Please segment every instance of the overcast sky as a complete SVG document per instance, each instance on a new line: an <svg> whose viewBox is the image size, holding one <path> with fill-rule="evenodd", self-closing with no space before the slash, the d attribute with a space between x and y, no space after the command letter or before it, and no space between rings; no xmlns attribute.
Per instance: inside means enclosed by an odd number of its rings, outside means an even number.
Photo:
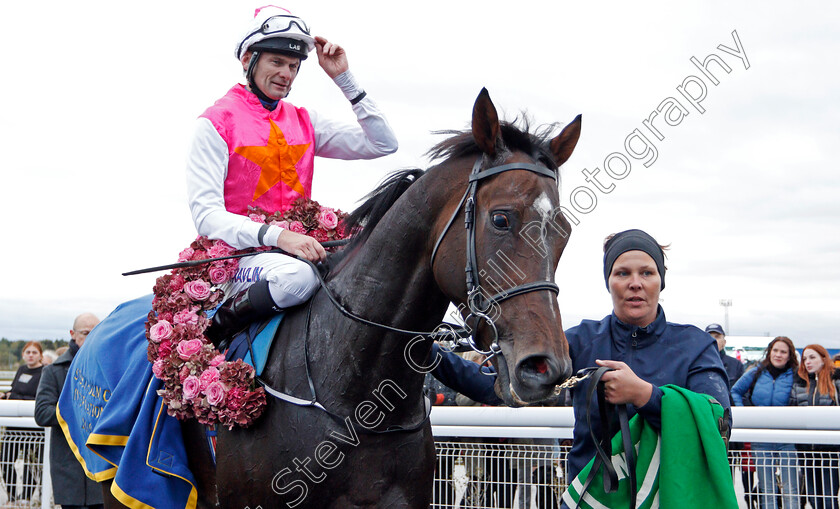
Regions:
<svg viewBox="0 0 840 509"><path fill-rule="evenodd" d="M670 247L662 303L669 321L701 325L725 321L720 299L731 299L730 335L789 335L799 348L811 342L840 347L840 199L840 172L837 165L840 32L837 2L680 3L442 2L294 2L281 3L305 19L316 33L345 46L354 75L387 115L401 143L398 153L369 163L317 160L313 199L347 211L390 170L429 165L422 154L439 139L432 130L466 128L477 92L486 86L501 113L509 120L526 110L534 124L570 121L581 112L584 126L578 148L562 170L561 199L578 221L557 273L564 327L608 314L612 306L603 281L601 242L608 233L639 227ZM123 271L172 262L195 235L185 198L184 161L195 118L242 77L232 49L258 3L235 1L60 2L0 3L2 184L0 191L3 284L0 288L0 336L12 339L66 338L74 316L86 310L104 317L119 303L150 292L156 275L121 277ZM350 106L312 58L304 63L288 101L352 123ZM716 85L690 59L704 61L714 53L731 71L709 62ZM624 145L637 128L657 152L637 159L629 151L642 152L642 137Z"/></svg>

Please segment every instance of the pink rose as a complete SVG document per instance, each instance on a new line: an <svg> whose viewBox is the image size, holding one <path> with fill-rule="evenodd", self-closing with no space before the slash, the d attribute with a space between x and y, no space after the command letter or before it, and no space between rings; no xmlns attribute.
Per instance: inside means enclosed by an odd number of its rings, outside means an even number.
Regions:
<svg viewBox="0 0 840 509"><path fill-rule="evenodd" d="M154 376L159 379L163 379L164 373L165 361L162 359L157 359L153 364L152 368Z"/></svg>
<svg viewBox="0 0 840 509"><path fill-rule="evenodd" d="M278 221L273 221L269 224L277 226L284 229L288 229L289 227L289 222L285 220L282 220Z"/></svg>
<svg viewBox="0 0 840 509"><path fill-rule="evenodd" d="M196 306L189 307L191 308L179 310L174 316L173 319L176 324L191 325L196 325L198 322L198 317L196 312L199 308Z"/></svg>
<svg viewBox="0 0 840 509"><path fill-rule="evenodd" d="M185 399L191 400L197 397L200 393L200 382L198 378L194 375L190 375L184 380L183 385L183 394Z"/></svg>
<svg viewBox="0 0 840 509"><path fill-rule="evenodd" d="M173 329L172 325L168 321L164 320L160 320L154 325L150 328L149 333L150 338L153 342L158 343L163 340L168 339L172 335Z"/></svg>
<svg viewBox="0 0 840 509"><path fill-rule="evenodd" d="M210 285L202 280L189 281L184 286L184 292L192 299L200 301L206 300L210 294Z"/></svg>
<svg viewBox="0 0 840 509"><path fill-rule="evenodd" d="M225 387L220 381L215 381L208 386L205 392L207 396L207 402L214 406L220 406L224 402L226 393Z"/></svg>
<svg viewBox="0 0 840 509"><path fill-rule="evenodd" d="M225 282L229 279L229 274L227 270L222 266L215 266L215 265L210 268L209 274L210 280L212 284L217 285L221 284Z"/></svg>
<svg viewBox="0 0 840 509"><path fill-rule="evenodd" d="M206 391L209 385L219 380L219 371L213 367L206 369L203 373L202 372L199 378L201 386L201 391Z"/></svg>
<svg viewBox="0 0 840 509"><path fill-rule="evenodd" d="M212 359L210 363L211 368L212 367L216 367L220 365L224 362L225 362L225 357L223 354L219 354Z"/></svg>
<svg viewBox="0 0 840 509"><path fill-rule="evenodd" d="M257 214L249 214L249 219L255 222L260 223L265 223L265 218L263 215Z"/></svg>
<svg viewBox="0 0 840 509"><path fill-rule="evenodd" d="M203 344L201 340L197 339L192 339L190 340L185 340L178 343L176 350L180 358L184 360L188 360L194 355L198 354L202 349Z"/></svg>
<svg viewBox="0 0 840 509"><path fill-rule="evenodd" d="M234 253L234 249L223 241L219 240L208 250L208 254L210 258L215 258L228 256Z"/></svg>
<svg viewBox="0 0 840 509"><path fill-rule="evenodd" d="M303 234L307 233L301 221L292 221L289 225L288 229L293 232Z"/></svg>
<svg viewBox="0 0 840 509"><path fill-rule="evenodd" d="M332 230L336 228L339 222L337 214L330 208L323 208L318 215L317 219L320 226L326 230Z"/></svg>
<svg viewBox="0 0 840 509"><path fill-rule="evenodd" d="M182 262L190 260L194 253L193 249L189 247L188 247L181 251L178 257L178 262Z"/></svg>

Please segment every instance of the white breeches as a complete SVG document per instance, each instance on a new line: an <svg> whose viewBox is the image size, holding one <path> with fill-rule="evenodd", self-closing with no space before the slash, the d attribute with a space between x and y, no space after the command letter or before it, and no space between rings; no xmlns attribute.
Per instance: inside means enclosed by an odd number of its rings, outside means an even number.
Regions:
<svg viewBox="0 0 840 509"><path fill-rule="evenodd" d="M285 308L305 303L319 286L318 278L309 265L299 260L285 255L274 253L264 253L239 259L239 268L234 278L222 286L227 299L258 281L264 279L269 281L269 289L274 302L280 307Z"/></svg>

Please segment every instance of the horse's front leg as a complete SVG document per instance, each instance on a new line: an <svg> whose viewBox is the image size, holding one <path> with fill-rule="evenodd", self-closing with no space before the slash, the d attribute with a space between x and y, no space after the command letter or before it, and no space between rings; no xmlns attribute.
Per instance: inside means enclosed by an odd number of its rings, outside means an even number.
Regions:
<svg viewBox="0 0 840 509"><path fill-rule="evenodd" d="M197 504L197 509L209 509L219 507L216 486L216 469L205 433L205 426L193 419L181 422L182 435L188 458L188 463L190 470L195 478L198 497Z"/></svg>

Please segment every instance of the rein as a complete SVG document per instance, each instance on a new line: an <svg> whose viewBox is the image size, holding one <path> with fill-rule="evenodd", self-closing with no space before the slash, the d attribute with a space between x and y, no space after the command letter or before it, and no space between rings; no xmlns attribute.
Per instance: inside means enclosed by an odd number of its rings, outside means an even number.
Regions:
<svg viewBox="0 0 840 509"><path fill-rule="evenodd" d="M615 492L618 488L619 478L611 459L612 447L611 442L614 435L612 420L613 415L617 413L630 486L630 509L635 509L637 493L636 470L636 456L630 433L627 405L623 404L614 405L607 402L605 395L605 383L601 379L604 374L614 368L602 367L591 367L580 370L572 382L564 386L572 387L586 378L591 378L586 392L587 402L587 425L596 450L594 461L581 490L575 509L581 507L583 499L596 475L602 467L604 471L603 480L605 492ZM592 395L597 392L598 409L602 425L601 439L595 436L591 422L592 408Z"/></svg>

